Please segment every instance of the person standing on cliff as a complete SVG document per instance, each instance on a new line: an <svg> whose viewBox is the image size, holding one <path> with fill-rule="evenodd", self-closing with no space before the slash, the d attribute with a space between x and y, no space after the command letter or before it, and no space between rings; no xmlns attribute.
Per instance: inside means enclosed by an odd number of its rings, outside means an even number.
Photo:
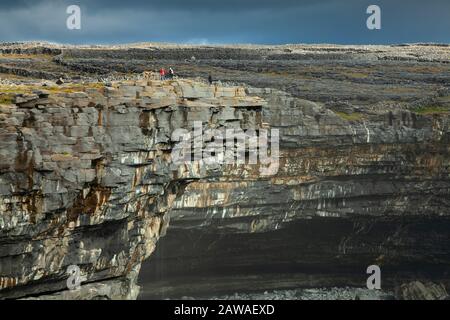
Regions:
<svg viewBox="0 0 450 320"><path fill-rule="evenodd" d="M166 70L163 68L160 69L160 74L161 80L165 80Z"/></svg>
<svg viewBox="0 0 450 320"><path fill-rule="evenodd" d="M171 66L169 69L169 78L172 80L174 77L174 71Z"/></svg>
<svg viewBox="0 0 450 320"><path fill-rule="evenodd" d="M213 81L211 74L208 76L208 81L210 85L214 82Z"/></svg>

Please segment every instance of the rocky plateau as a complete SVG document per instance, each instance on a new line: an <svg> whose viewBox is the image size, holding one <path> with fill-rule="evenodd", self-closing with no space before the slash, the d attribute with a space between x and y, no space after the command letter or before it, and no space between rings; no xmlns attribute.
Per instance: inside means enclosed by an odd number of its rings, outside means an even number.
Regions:
<svg viewBox="0 0 450 320"><path fill-rule="evenodd" d="M450 284L450 45L412 44L385 46L290 45L280 46L195 46L145 43L122 46L66 46L43 43L0 43L0 299L150 299L208 295L225 296L238 292L283 292L287 296L313 288L365 288L368 265L379 265L382 271L382 289L398 293L397 298L444 298ZM190 129L197 120L206 128L278 129L280 133L279 170L272 176L260 176L260 164L171 166L171 153L175 145L172 134L178 128ZM85 279L78 290L67 289L67 267L78 265ZM177 79L162 81L143 72L156 71L162 67L174 67ZM205 81L210 74L215 83ZM205 148L213 141L204 141Z"/></svg>

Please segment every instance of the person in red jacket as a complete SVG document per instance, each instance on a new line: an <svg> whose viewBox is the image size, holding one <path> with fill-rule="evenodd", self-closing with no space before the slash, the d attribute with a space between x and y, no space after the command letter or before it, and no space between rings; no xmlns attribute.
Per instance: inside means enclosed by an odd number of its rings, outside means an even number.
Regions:
<svg viewBox="0 0 450 320"><path fill-rule="evenodd" d="M166 72L167 71L163 68L161 68L160 71L161 80L165 80Z"/></svg>

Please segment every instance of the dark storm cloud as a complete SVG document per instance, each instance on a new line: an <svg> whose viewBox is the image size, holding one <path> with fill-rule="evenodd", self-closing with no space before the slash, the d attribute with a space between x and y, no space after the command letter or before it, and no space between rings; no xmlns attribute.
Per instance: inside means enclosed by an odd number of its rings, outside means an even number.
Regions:
<svg viewBox="0 0 450 320"><path fill-rule="evenodd" d="M137 10L147 9L164 10L184 10L188 11L195 10L205 11L216 10L236 11L241 10L252 10L260 8L275 8L273 9L290 8L314 4L318 2L317 0L286 0L282 1L278 0L227 0L223 1L211 0L127 0L129 1L117 0L74 1L66 0L2 0L0 3L0 8L10 8L28 6L45 3L50 3L57 5L62 3L66 5L73 4L84 4L94 10L102 10L109 7L118 9L129 8L133 7ZM337 1L339 0L323 0L322 3Z"/></svg>
<svg viewBox="0 0 450 320"><path fill-rule="evenodd" d="M157 41L191 43L304 43L356 43L444 42L450 43L450 0L432 0L425 2L418 0L280 0L228 0L224 1L210 0L82 0L20 0L10 1L0 0L0 41L35 40L45 40L66 43L119 43L143 41ZM369 31L366 27L366 7L371 4L379 4L382 9L382 31ZM65 22L67 17L65 10L70 3L80 5L82 12L82 29L74 31L67 30Z"/></svg>

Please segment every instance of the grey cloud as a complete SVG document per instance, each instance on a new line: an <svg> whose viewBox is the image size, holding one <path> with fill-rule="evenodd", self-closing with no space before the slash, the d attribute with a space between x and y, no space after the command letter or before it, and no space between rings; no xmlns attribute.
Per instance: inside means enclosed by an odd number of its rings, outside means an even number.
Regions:
<svg viewBox="0 0 450 320"><path fill-rule="evenodd" d="M234 43L238 42L263 43L356 43L443 42L450 43L450 0L431 0L424 3L418 0L401 1L383 0L319 0L229 0L225 1L205 0L155 0L151 1L137 0L120 1L116 0L80 1L70 0L0 1L0 41L45 40L66 43L120 43L142 41L157 41L195 43ZM382 8L382 31L369 31L365 25L367 5L378 3ZM71 31L66 29L65 22L67 15L64 9L70 4L79 4L82 9L82 30Z"/></svg>
<svg viewBox="0 0 450 320"><path fill-rule="evenodd" d="M200 11L229 11L236 12L246 10L252 10L272 8L274 9L295 8L313 5L318 3L339 2L339 0L281 0L211 0L130 0L126 1L120 0L64 0L2 0L0 3L0 9L6 9L28 7L45 3L51 4L55 6L75 4L87 6L92 10L103 10L108 8L123 9L123 8L139 10L147 10L151 9L158 10L166 10L189 11L197 12Z"/></svg>

